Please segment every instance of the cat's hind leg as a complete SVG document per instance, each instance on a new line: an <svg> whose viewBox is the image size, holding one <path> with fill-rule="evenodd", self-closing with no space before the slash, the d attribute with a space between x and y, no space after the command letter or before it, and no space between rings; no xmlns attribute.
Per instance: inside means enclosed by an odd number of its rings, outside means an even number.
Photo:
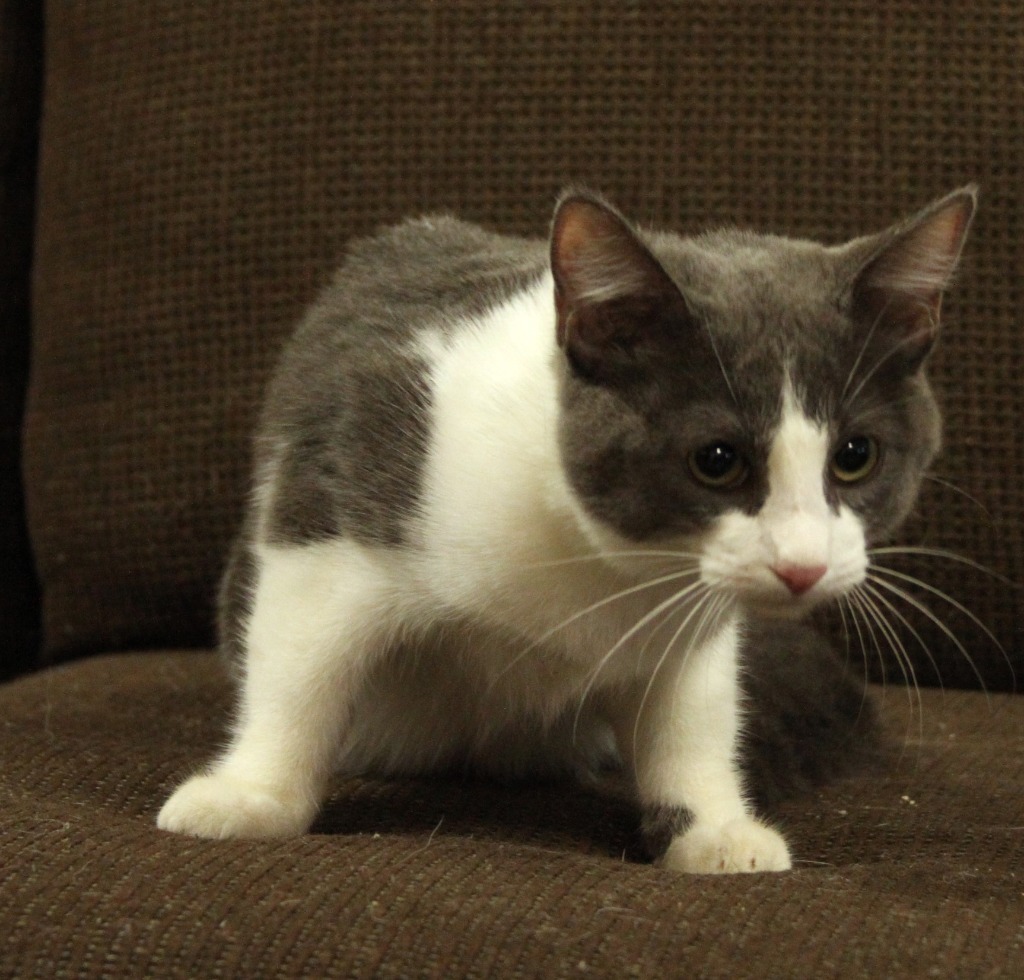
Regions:
<svg viewBox="0 0 1024 980"><path fill-rule="evenodd" d="M311 825L324 796L338 744L366 671L387 645L394 625L392 579L379 555L352 542L337 540L309 545L258 548L256 585L250 615L242 630L241 690L233 734L227 750L209 768L184 782L163 806L156 823L164 830L210 838L266 838L301 834Z"/></svg>

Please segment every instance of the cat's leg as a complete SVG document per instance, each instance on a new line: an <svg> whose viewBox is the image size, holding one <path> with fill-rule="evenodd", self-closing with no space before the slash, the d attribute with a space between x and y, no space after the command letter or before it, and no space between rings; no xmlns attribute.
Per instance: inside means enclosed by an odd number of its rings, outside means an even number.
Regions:
<svg viewBox="0 0 1024 980"><path fill-rule="evenodd" d="M211 838L260 838L296 835L308 829L322 802L342 731L366 671L387 640L389 578L371 553L350 542L339 541L284 548L260 548L256 588L249 620L243 631L240 698L233 736L226 752L206 770L183 783L159 812L158 826L165 830Z"/></svg>
<svg viewBox="0 0 1024 980"><path fill-rule="evenodd" d="M696 645L677 663L663 665L650 684L634 695L630 710L620 713L617 735L628 766L633 766L642 810L644 841L660 866L693 873L725 873L787 870L792 865L785 840L774 830L755 818L744 798L737 760L739 721L739 695L737 671L737 630L734 623L703 644Z"/></svg>

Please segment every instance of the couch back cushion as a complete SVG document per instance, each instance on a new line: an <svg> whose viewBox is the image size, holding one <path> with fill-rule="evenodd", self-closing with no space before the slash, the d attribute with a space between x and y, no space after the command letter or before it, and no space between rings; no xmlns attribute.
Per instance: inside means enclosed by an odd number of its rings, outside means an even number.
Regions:
<svg viewBox="0 0 1024 980"><path fill-rule="evenodd" d="M34 364L25 461L31 528L44 590L46 646L51 660L107 648L210 643L214 588L246 491L249 434L265 380L284 336L336 263L347 239L410 213L446 209L509 231L543 234L556 193L569 182L597 187L637 218L694 231L725 221L837 241L887 223L970 179L981 182L983 204L934 368L946 413L948 447L909 534L921 544L954 550L1019 579L1024 552L1019 317L1021 303L1024 106L1019 97L1023 8L995 0L967 0L934 6L854 0L839 6L706 0L677 5L597 4L581 0L536 5L314 0L299 6L252 0L197 5L179 0L108 0L103 3L50 3L35 294ZM1016 627L1023 611L1017 594L968 567L928 560L919 569L986 623L1020 664ZM960 636L990 687L1010 683L1002 655L953 608L925 595ZM974 683L972 670L941 630L918 626L947 684ZM925 654L908 641L907 652L923 681L933 679Z"/></svg>

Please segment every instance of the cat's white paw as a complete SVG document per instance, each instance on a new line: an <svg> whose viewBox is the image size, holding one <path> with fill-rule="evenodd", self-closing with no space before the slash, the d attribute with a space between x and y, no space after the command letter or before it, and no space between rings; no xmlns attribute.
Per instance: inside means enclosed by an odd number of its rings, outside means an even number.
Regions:
<svg viewBox="0 0 1024 980"><path fill-rule="evenodd" d="M698 823L684 834L674 839L658 864L663 867L684 872L700 874L720 874L783 871L791 869L791 860L788 846L779 833L751 818L739 818L719 826Z"/></svg>
<svg viewBox="0 0 1024 980"><path fill-rule="evenodd" d="M182 834L213 839L241 838L252 839L296 836L307 830L316 813L316 806L307 798L236 779L224 774L214 773L193 777L180 786L163 806L157 818L157 825L160 829Z"/></svg>

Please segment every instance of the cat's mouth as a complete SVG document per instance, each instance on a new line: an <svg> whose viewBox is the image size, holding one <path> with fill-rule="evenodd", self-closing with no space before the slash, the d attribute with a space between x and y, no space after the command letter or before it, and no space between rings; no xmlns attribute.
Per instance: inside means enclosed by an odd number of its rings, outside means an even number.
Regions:
<svg viewBox="0 0 1024 980"><path fill-rule="evenodd" d="M716 558L702 562L702 580L712 591L729 596L742 610L756 617L791 621L801 619L820 606L840 600L858 587L866 573L866 560L860 557L840 558L826 564L810 562L784 564L777 561L728 563Z"/></svg>
<svg viewBox="0 0 1024 980"><path fill-rule="evenodd" d="M733 590L732 595L738 605L748 613L759 618L793 621L801 619L818 607L836 599L845 591L834 581L826 579L824 573L816 574L816 570L803 577L794 576L788 581L777 575L759 577L755 583L744 582ZM729 591L729 583L723 583L719 587Z"/></svg>

